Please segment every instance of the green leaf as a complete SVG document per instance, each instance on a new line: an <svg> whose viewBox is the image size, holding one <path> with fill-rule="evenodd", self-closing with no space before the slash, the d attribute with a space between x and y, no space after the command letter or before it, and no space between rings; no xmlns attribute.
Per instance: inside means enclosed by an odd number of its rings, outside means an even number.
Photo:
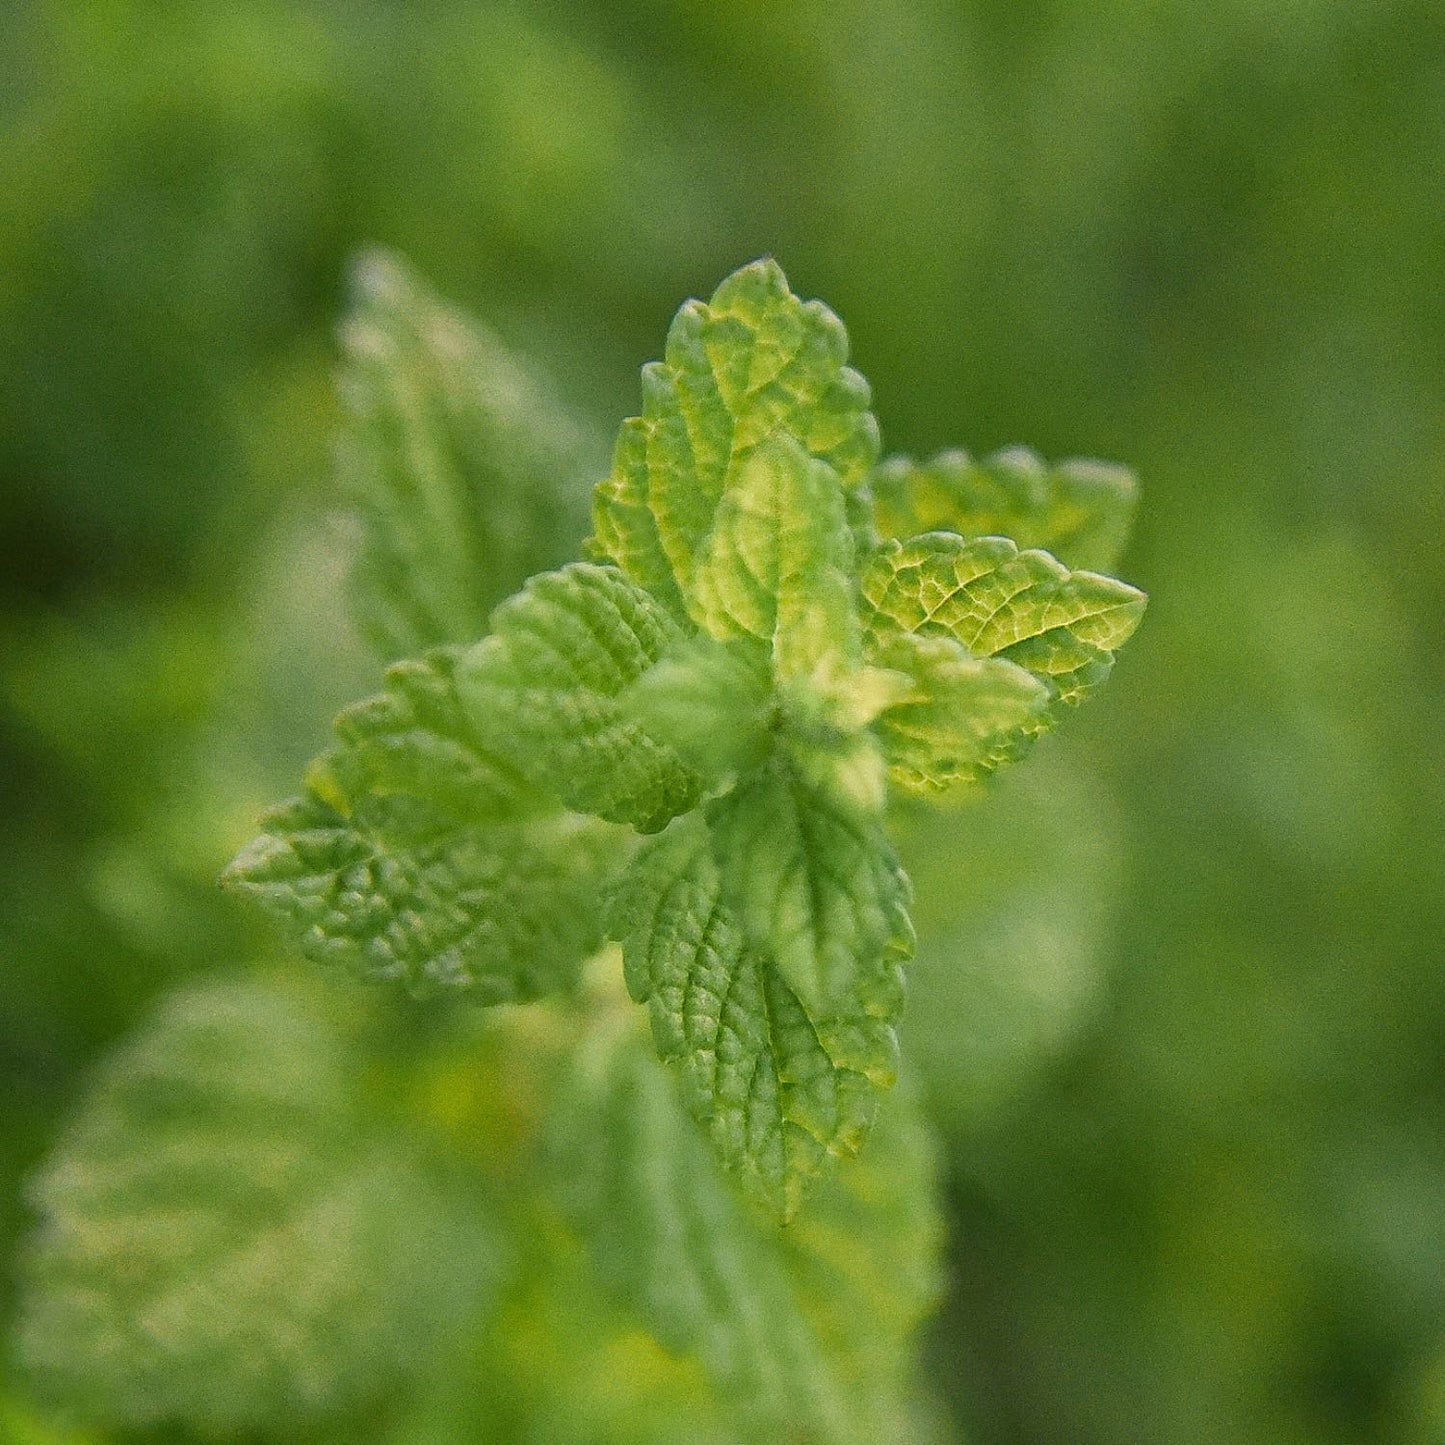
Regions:
<svg viewBox="0 0 1445 1445"><path fill-rule="evenodd" d="M140 1034L109 1059L66 1135L30 1190L41 1221L28 1249L18 1336L19 1359L38 1392L83 1419L132 1428L176 1422L208 1435L293 1425L305 1417L371 1400L426 1363L442 1335L469 1312L488 1271L453 1209L397 1139L366 1119L351 1089L353 1060L337 1027L318 1005L270 985L237 983L197 987L170 998Z"/></svg>
<svg viewBox="0 0 1445 1445"><path fill-rule="evenodd" d="M855 1154L875 1117L880 1095L896 1078L897 1044L894 1030L903 1002L902 977L895 964L832 1012L811 1018L772 961L748 940L741 922L723 899L721 879L703 819L693 817L679 822L638 851L611 902L608 932L622 943L628 989L635 1001L649 1004L654 1042L661 1057L677 1069L687 1110L705 1127L722 1164L741 1173L751 1190L783 1219L792 1217L810 1183L838 1157Z"/></svg>
<svg viewBox="0 0 1445 1445"><path fill-rule="evenodd" d="M595 549L674 609L706 626L711 603L700 600L693 584L702 558L709 554L722 500L739 486L757 450L782 433L792 438L809 456L830 465L846 492L858 493L880 448L866 381L847 366L847 336L841 322L824 304L794 297L780 268L769 259L742 268L722 283L708 304L691 300L680 309L670 329L663 362L650 364L643 372L644 414L623 424L615 452L612 474L594 492Z"/></svg>
<svg viewBox="0 0 1445 1445"><path fill-rule="evenodd" d="M1017 759L1046 725L1050 690L1024 668L1001 658L977 658L950 637L895 632L880 643L876 660L912 680L910 693L881 713L877 726L891 781L906 793L933 798L981 778L1003 763Z"/></svg>
<svg viewBox="0 0 1445 1445"><path fill-rule="evenodd" d="M717 506L712 527L697 550L691 595L693 615L715 638L752 637L768 644L778 679L806 677L833 659L835 666L858 663L860 636L853 590L854 550L837 475L826 463L813 460L791 436L780 431L753 450Z"/></svg>
<svg viewBox="0 0 1445 1445"><path fill-rule="evenodd" d="M361 257L354 268L352 309L340 333L344 351L341 387L348 414L339 456L342 485L363 521L358 597L367 629L388 657L412 656L436 644L469 642L482 635L489 610L533 573L563 561L585 529L587 486L606 455L556 399L547 384L479 324L437 299L397 257L375 251Z"/></svg>
<svg viewBox="0 0 1445 1445"><path fill-rule="evenodd" d="M721 644L705 634L697 634L673 646L619 698L627 715L636 719L649 734L672 747L700 777L712 785L761 763L770 751L774 702L768 658L761 648L745 640Z"/></svg>
<svg viewBox="0 0 1445 1445"><path fill-rule="evenodd" d="M1046 683L1057 702L1077 703L1100 685L1111 670L1114 653L1136 630L1147 602L1145 594L1126 584L1088 571L1071 571L1044 551L1021 551L1006 537L967 539L936 531L909 540L884 542L866 562L861 582L866 618L876 644L886 651L889 638L897 632L950 638L978 657L998 656L1020 665Z"/></svg>
<svg viewBox="0 0 1445 1445"><path fill-rule="evenodd" d="M500 757L574 810L653 832L697 803L702 782L672 746L654 737L618 699L685 635L658 603L615 568L582 563L534 578L522 592L496 610L492 635L465 654L457 666L457 686L475 730Z"/></svg>
<svg viewBox="0 0 1445 1445"><path fill-rule="evenodd" d="M364 797L415 800L418 814L433 814L460 824L509 821L539 810L539 800L517 772L486 747L468 717L457 688L459 648L437 648L420 658L399 662L387 670L383 692L346 708L333 724L341 745L312 768L313 788L346 809Z"/></svg>
<svg viewBox="0 0 1445 1445"><path fill-rule="evenodd" d="M780 973L814 1019L827 1017L856 997L868 1002L891 993L894 967L911 952L912 936L907 917L908 884L877 817L820 787L788 759L780 757L710 805L707 813L721 876L723 896L738 915L752 945L775 962Z"/></svg>
<svg viewBox="0 0 1445 1445"><path fill-rule="evenodd" d="M747 1206L708 1156L658 1065L630 1032L601 1027L584 1049L570 1098L558 1113L557 1174L564 1202L602 1276L668 1350L698 1357L748 1439L795 1439L846 1445L913 1439L908 1407L911 1333L936 1296L937 1221L933 1213L931 1159L912 1137L881 1147L888 1167L863 1173L847 1165L802 1222L785 1230Z"/></svg>
<svg viewBox="0 0 1445 1445"><path fill-rule="evenodd" d="M923 463L896 456L881 463L870 478L877 528L883 537L904 539L933 530L951 531L966 537L1005 535L1022 548L1048 550L1071 568L1108 571L1116 565L1131 530L1138 494L1137 478L1127 468L1103 462L1073 459L1049 466L1027 448L1013 447L976 462L961 450L946 451Z"/></svg>
<svg viewBox="0 0 1445 1445"><path fill-rule="evenodd" d="M469 989L482 1004L523 1000L571 986L581 961L599 942L597 890L603 846L585 830L599 826L544 811L517 776L478 743L457 696L454 680L456 652L441 650L389 670L385 693L345 711L336 722L341 746L315 763L308 778L308 794L268 813L261 833L227 869L222 882L253 897L288 925L301 949L318 963L336 963L372 977L398 980L414 993Z"/></svg>

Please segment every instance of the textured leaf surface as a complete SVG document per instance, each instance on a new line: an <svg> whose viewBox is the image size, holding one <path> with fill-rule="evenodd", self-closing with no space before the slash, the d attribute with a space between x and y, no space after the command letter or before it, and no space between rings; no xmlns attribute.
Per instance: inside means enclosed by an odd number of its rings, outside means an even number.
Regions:
<svg viewBox="0 0 1445 1445"><path fill-rule="evenodd" d="M810 1017L773 962L748 941L741 922L722 897L722 882L702 819L681 821L637 853L612 903L609 930L622 944L629 991L636 1001L649 1003L654 1042L662 1058L677 1068L686 1107L706 1128L719 1157L728 1168L740 1171L753 1192L785 1219L795 1212L809 1183L838 1157L854 1154L875 1117L881 1090L895 1082L897 1059L895 1025L902 1006L902 980L894 965L826 1015Z"/></svg>
<svg viewBox="0 0 1445 1445"><path fill-rule="evenodd" d="M768 643L779 679L806 676L829 658L855 663L861 646L853 592L854 548L836 472L825 463L813 460L791 436L779 432L756 448L739 470L737 483L720 499L711 529L698 551L692 590L694 616L715 637L749 636Z"/></svg>
<svg viewBox="0 0 1445 1445"><path fill-rule="evenodd" d="M702 782L673 747L658 739L618 699L684 636L666 611L615 568L582 563L532 579L523 592L496 610L493 634L468 652L458 664L458 686L473 724L487 743L513 766L575 810L653 832L696 803Z"/></svg>
<svg viewBox="0 0 1445 1445"><path fill-rule="evenodd" d="M1147 602L1143 593L1117 580L1086 571L1072 572L1045 551L1021 551L1006 537L965 538L935 531L903 542L885 542L869 559L862 576L862 590L874 637L885 643L891 631L949 637L980 657L999 656L1018 664L1045 682L1059 702L1077 703L1105 680L1112 666L1114 653L1136 630Z"/></svg>
<svg viewBox="0 0 1445 1445"><path fill-rule="evenodd" d="M344 1041L317 1006L262 984L201 987L172 998L138 1037L110 1060L66 1136L31 1190L41 1223L30 1247L18 1339L21 1362L39 1391L89 1419L130 1427L175 1420L207 1434L271 1426L373 1397L422 1360L441 1329L459 1313L481 1277L476 1253L455 1234L449 1207L398 1145L371 1129L353 1100ZM459 1276L449 1280L436 1263L447 1257Z"/></svg>
<svg viewBox="0 0 1445 1445"><path fill-rule="evenodd" d="M1046 724L1050 690L1024 668L1001 658L977 658L950 637L898 632L879 648L878 661L913 680L913 693L884 711L877 724L891 781L907 793L932 798L983 777L999 765L1017 758Z"/></svg>
<svg viewBox="0 0 1445 1445"><path fill-rule="evenodd" d="M725 280L708 303L690 301L679 310L670 330L663 360L643 369L643 414L623 424L610 477L598 486L594 499L595 546L639 584L706 626L716 587L698 594L694 584L700 561L717 545L712 540L723 498L739 486L758 449L783 432L810 456L829 465L847 492L860 488L880 446L866 381L847 366L847 336L841 322L826 306L794 297L779 266L767 259L746 266Z"/></svg>
<svg viewBox="0 0 1445 1445"><path fill-rule="evenodd" d="M906 539L925 532L943 529L967 537L1005 535L1022 548L1047 550L1071 568L1109 572L1116 564L1130 533L1139 489L1133 473L1124 467L1091 460L1067 460L1050 467L1028 449L1015 446L977 462L961 450L947 451L922 464L900 456L883 461L870 478L878 530L886 538Z"/></svg>
<svg viewBox="0 0 1445 1445"><path fill-rule="evenodd" d="M930 1160L914 1141L882 1148L888 1170L853 1174L851 1165L819 1196L805 1223L783 1231L736 1195L685 1117L666 1076L630 1032L610 1035L602 1028L583 1054L570 1110L566 1112L558 1163L568 1209L603 1277L668 1349L697 1356L751 1439L801 1439L842 1444L911 1439L906 1403L910 1332L934 1299L937 1231L933 1214Z"/></svg>
<svg viewBox="0 0 1445 1445"><path fill-rule="evenodd" d="M541 380L480 325L439 301L396 257L376 252L363 257L354 271L353 308L341 332L346 357L341 383L349 414L340 452L341 480L363 522L359 596L367 628L389 657L409 656L439 644L469 642L482 635L490 609L534 572L562 561L585 528L587 484L601 460L592 440Z"/></svg>
<svg viewBox="0 0 1445 1445"><path fill-rule="evenodd" d="M256 899L289 926L303 951L319 962L340 964L370 976L398 980L415 992L466 988L485 1004L532 998L567 985L598 940L596 878L602 863L582 821L541 811L516 774L478 743L454 689L455 653L443 650L390 670L386 692L343 713L336 724L341 746L313 765L306 796L270 812L260 835L232 862L223 881Z"/></svg>
<svg viewBox="0 0 1445 1445"><path fill-rule="evenodd" d="M911 949L911 930L907 920L908 885L877 818L816 786L787 761L778 758L707 809L726 901L736 910L751 944L777 964L778 970L814 1018L826 1017L854 996L870 997Z"/></svg>

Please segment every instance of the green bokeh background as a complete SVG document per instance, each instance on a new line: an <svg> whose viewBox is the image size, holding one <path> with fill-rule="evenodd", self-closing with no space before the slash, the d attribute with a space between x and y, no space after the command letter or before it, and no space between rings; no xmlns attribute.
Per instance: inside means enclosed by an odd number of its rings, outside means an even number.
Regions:
<svg viewBox="0 0 1445 1445"><path fill-rule="evenodd" d="M1445 12L1435 0L710 0L579 0L571 5L363 0L10 0L0 10L0 1226L7 1252L26 1221L16 1186L43 1155L96 1058L171 984L274 948L270 933L214 890L214 873L324 738L328 713L375 679L341 608L346 532L332 517L333 329L352 252L382 242L548 367L580 410L606 423L636 409L637 378L678 302L764 251L845 317L892 451L1006 445L1127 460L1145 486L1137 535L1121 569L1153 602L1105 693L1015 781L942 824L908 825L924 938L916 995L935 1001L915 1040L945 1143L951 1292L925 1344L929 1375L964 1438L982 1445L1437 1443L1445 1439L1445 114Z"/></svg>

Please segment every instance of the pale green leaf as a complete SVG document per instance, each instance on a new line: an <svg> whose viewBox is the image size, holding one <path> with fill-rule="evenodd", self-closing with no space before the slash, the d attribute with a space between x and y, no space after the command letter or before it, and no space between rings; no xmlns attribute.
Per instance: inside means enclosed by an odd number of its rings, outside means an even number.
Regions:
<svg viewBox="0 0 1445 1445"><path fill-rule="evenodd" d="M208 1436L289 1424L376 1397L426 1361L442 1333L466 1311L486 1270L453 1209L401 1143L366 1119L353 1094L352 1059L336 1027L318 1005L266 984L202 986L172 997L138 1036L108 1060L74 1122L30 1190L40 1223L28 1247L18 1335L18 1357L39 1394L86 1419L130 1428L176 1422Z"/></svg>
<svg viewBox="0 0 1445 1445"><path fill-rule="evenodd" d="M477 741L455 692L453 651L440 650L390 670L386 692L343 712L336 725L341 745L312 766L306 796L275 809L263 821L263 831L231 864L222 880L283 920L307 956L377 978L396 979L412 991L469 990L483 1004L527 999L571 985L581 961L599 942L596 885L602 863L597 842L582 830L600 827L545 810L516 775Z"/></svg>
<svg viewBox="0 0 1445 1445"><path fill-rule="evenodd" d="M587 487L606 454L552 394L547 384L485 328L435 297L398 258L379 251L362 256L354 269L352 308L340 334L345 354L340 384L348 413L339 453L341 483L363 521L358 590L363 621L388 657L412 656L435 644L468 642L482 636L490 609L534 572L563 561L585 529Z"/></svg>
<svg viewBox="0 0 1445 1445"><path fill-rule="evenodd" d="M813 460L789 434L778 432L753 450L718 504L711 529L698 547L691 592L693 614L707 631L718 638L753 637L768 644L777 678L806 677L832 660L835 667L856 663L861 649L854 593L854 546L836 473L825 463Z"/></svg>
<svg viewBox="0 0 1445 1445"><path fill-rule="evenodd" d="M858 494L880 448L866 381L847 366L847 335L839 319L819 301L803 302L791 293L782 270L769 259L746 266L725 280L708 303L690 301L679 310L669 332L664 359L643 369L643 415L623 423L611 476L598 486L594 498L595 549L676 610L705 624L709 604L700 603L693 584L701 559L708 554L720 504L739 485L757 450L780 433L790 436L811 457L829 464L845 492Z"/></svg>
<svg viewBox="0 0 1445 1445"><path fill-rule="evenodd" d="M635 718L650 735L672 747L699 776L713 783L761 763L770 749L774 705L768 659L763 649L745 639L723 644L700 632L674 645L620 697L626 715Z"/></svg>
<svg viewBox="0 0 1445 1445"><path fill-rule="evenodd" d="M869 998L890 979L897 963L911 952L911 931L907 917L909 887L877 817L804 776L794 762L780 756L710 805L707 812L722 881L723 897L736 912L752 945L771 959L812 1018L825 1017L855 997Z"/></svg>
<svg viewBox="0 0 1445 1445"><path fill-rule="evenodd" d="M704 1126L723 1165L741 1172L751 1190L783 1218L791 1218L810 1183L838 1157L856 1153L876 1114L881 1091L894 1083L897 1061L895 1026L904 1001L900 970L894 964L823 1016L810 1016L773 962L748 940L740 920L723 900L721 879L702 818L682 819L636 854L611 904L608 932L622 943L628 988L635 1001L649 1003L654 1041L661 1057L677 1068L686 1108Z"/></svg>
<svg viewBox="0 0 1445 1445"><path fill-rule="evenodd" d="M913 683L909 693L883 711L876 724L891 782L907 793L933 798L981 778L1003 763L1017 759L1046 725L1051 690L1023 668L1002 658L977 658L950 637L901 632L888 635L878 648L876 660Z"/></svg>
<svg viewBox="0 0 1445 1445"><path fill-rule="evenodd" d="M1045 682L1057 701L1077 703L1103 682L1112 667L1114 652L1133 634L1144 612L1146 595L1125 583L1092 572L1071 571L1045 551L1022 551L1004 537L966 538L934 531L909 540L884 542L867 561L861 581L866 619L875 640L884 646L895 631L951 638L977 657L1000 656L1021 666Z"/></svg>
<svg viewBox="0 0 1445 1445"><path fill-rule="evenodd" d="M905 539L924 532L946 530L967 537L1006 535L1022 548L1047 550L1071 568L1108 571L1116 565L1129 535L1138 498L1138 482L1128 468L1099 461L1072 459L1049 466L1030 450L1015 446L977 462L962 450L946 451L921 464L904 457L887 458L870 476L877 528L883 537Z"/></svg>
<svg viewBox="0 0 1445 1445"><path fill-rule="evenodd" d="M912 1331L936 1297L936 1253L939 1236L932 1198L931 1158L914 1137L879 1145L889 1167L855 1173L857 1164L846 1164L799 1223L786 1229L749 1207L728 1184L689 1123L666 1076L633 1036L603 1027L584 1049L570 1101L559 1115L558 1175L566 1206L604 1279L669 1350L699 1358L747 1439L810 1440L822 1445L870 1445L913 1440L909 1408Z"/></svg>
<svg viewBox="0 0 1445 1445"><path fill-rule="evenodd" d="M685 635L658 603L615 568L581 563L537 577L494 613L492 635L466 653L458 663L457 685L473 726L495 752L516 769L576 811L654 831L697 802L702 782L673 747L657 738L618 699Z"/></svg>

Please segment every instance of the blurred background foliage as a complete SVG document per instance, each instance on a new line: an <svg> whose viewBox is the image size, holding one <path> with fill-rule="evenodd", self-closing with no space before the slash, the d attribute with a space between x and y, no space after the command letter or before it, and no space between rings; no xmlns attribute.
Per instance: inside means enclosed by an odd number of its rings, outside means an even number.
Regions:
<svg viewBox="0 0 1445 1445"><path fill-rule="evenodd" d="M944 1144L949 1292L924 1344L943 1432L984 1445L1066 1441L1310 1445L1445 1441L1445 547L1445 13L1434 0L1046 0L577 0L573 3L12 0L0 9L0 556L0 1231L10 1248L28 1219L19 1193L105 1052L173 985L274 952L272 935L214 889L216 871L325 738L329 712L376 680L344 609L348 531L332 514L333 334L349 256L383 242L552 372L564 396L601 424L628 414L675 305L763 251L845 317L893 451L1028 444L1128 461L1145 481L1138 534L1121 571L1153 594L1146 624L1102 697L1021 771L939 823L902 819L921 915L910 1032ZM493 1390L540 1439L702 1439L710 1424L669 1435L664 1409L608 1395L619 1371L684 1402L697 1384L632 1336L578 1367L569 1399L525 1400L526 1379ZM520 1309L541 1351L604 1335L605 1303L547 1300ZM6 1440L64 1442L16 1388L0 1415ZM454 1438L415 1420L396 1439Z"/></svg>

